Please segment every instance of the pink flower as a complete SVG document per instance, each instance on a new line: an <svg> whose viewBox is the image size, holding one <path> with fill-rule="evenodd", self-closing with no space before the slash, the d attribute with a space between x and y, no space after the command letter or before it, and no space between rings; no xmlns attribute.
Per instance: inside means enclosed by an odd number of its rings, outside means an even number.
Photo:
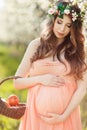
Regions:
<svg viewBox="0 0 87 130"><path fill-rule="evenodd" d="M54 8L50 8L48 11L48 15L49 14L51 15L55 13L55 9Z"/></svg>

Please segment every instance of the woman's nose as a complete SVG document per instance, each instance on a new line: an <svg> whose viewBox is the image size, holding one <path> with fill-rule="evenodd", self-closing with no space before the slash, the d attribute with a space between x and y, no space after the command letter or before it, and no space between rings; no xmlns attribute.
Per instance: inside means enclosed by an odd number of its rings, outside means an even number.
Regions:
<svg viewBox="0 0 87 130"><path fill-rule="evenodd" d="M62 25L60 29L61 32L64 32L65 30L65 25Z"/></svg>

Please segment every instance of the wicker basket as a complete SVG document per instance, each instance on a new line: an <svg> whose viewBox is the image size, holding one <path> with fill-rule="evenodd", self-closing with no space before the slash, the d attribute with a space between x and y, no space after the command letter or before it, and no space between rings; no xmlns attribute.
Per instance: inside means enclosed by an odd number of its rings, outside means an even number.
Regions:
<svg viewBox="0 0 87 130"><path fill-rule="evenodd" d="M19 105L15 106L8 106L5 101L4 101L2 97L0 99L0 114L10 118L16 119L20 119L24 114L26 108L26 104L24 103L20 103ZM10 77L3 79L0 83L0 85L7 80L12 79L22 78L18 76L10 76Z"/></svg>

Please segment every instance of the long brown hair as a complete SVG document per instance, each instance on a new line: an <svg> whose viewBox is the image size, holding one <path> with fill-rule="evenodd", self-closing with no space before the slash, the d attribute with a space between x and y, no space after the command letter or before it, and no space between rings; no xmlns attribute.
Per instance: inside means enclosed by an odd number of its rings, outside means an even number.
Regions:
<svg viewBox="0 0 87 130"><path fill-rule="evenodd" d="M48 54L51 50L54 58L55 54L56 55L59 61L62 62L60 57L62 49L63 51L64 49L64 53L65 59L69 62L71 69L71 70L69 74L73 74L78 79L82 79L83 72L85 71L87 67L85 62L85 58L84 43L84 35L82 33L82 22L79 18L79 20L75 22L72 22L71 31L65 38L65 39L62 43L58 45L57 42L58 40L56 36L54 35L53 30L54 22L58 15L55 15L54 18L48 20L47 26L46 27L42 33L40 39L40 43L41 43L31 60L33 62L39 59L41 59L45 57L47 53ZM80 12L80 10L78 6L76 5L72 5L72 8L78 12ZM68 4L70 3L64 2L62 3L64 4Z"/></svg>

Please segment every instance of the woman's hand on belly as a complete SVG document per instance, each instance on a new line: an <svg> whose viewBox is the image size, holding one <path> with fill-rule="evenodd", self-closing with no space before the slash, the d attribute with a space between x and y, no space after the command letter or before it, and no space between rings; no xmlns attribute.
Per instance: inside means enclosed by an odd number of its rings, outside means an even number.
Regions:
<svg viewBox="0 0 87 130"><path fill-rule="evenodd" d="M62 86L66 83L65 82L61 77L54 75L50 74L47 74L39 76L39 79L38 79L40 83L44 85L50 87L48 86L52 87L55 87Z"/></svg>
<svg viewBox="0 0 87 130"><path fill-rule="evenodd" d="M61 115L54 113L46 113L46 116L42 115L39 114L39 118L40 118L47 123L51 125L54 124L58 124L56 123L63 122L65 120L65 116L63 114Z"/></svg>

